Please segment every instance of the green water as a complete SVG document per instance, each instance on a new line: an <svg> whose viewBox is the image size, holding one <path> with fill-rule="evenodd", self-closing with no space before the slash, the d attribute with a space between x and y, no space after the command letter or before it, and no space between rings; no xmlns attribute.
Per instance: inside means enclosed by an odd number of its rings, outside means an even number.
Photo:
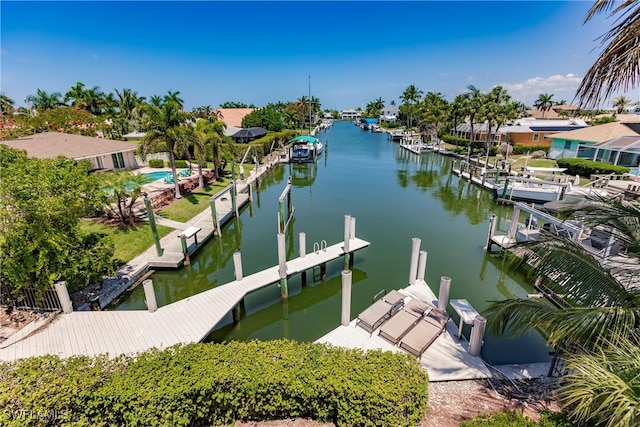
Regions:
<svg viewBox="0 0 640 427"><path fill-rule="evenodd" d="M278 199L285 187L288 176L292 177L292 199L296 216L287 229L287 259L298 255L298 234L305 231L307 252L312 252L314 242L326 241L329 246L343 240L344 214L355 216L357 236L372 243L354 255L351 319L371 304L372 296L382 289L398 289L408 285L412 237L421 238L421 249L428 253L425 279L437 296L441 276L452 277L450 298L466 298L480 313L489 302L514 295L522 297L534 291L522 277L507 274L498 255L487 256L483 250L491 214L498 215L498 232L508 230L512 207L495 204L490 193L459 179L450 173L452 158L430 153L415 155L399 148L398 144L388 141L386 133L364 132L349 122L336 122L333 128L318 136L328 147L317 164L286 165L278 167L263 179L253 204L244 208L239 218L228 223L223 229L223 237L213 239L192 258L192 265L177 271L157 271L150 277L154 281L158 305L161 306L234 280L233 253L240 250L245 276L277 264L277 221ZM327 279L314 281L312 270L307 273L307 286L302 286L299 275L289 278L289 299L285 304L279 301L280 290L274 285L245 297L245 311L238 324L232 324L230 314L207 339L213 341L288 338L301 341L314 341L340 324L342 259L328 264ZM542 362L550 359L541 337L534 331L516 340L486 335L481 355L493 364ZM145 309L144 291L139 287L115 309ZM449 309L456 322L458 317Z"/></svg>

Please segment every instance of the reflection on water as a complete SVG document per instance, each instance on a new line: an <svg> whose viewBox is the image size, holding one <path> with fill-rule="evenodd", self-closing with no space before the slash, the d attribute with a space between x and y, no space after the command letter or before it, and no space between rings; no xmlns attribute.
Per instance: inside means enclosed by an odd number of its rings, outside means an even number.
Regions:
<svg viewBox="0 0 640 427"><path fill-rule="evenodd" d="M425 279L437 296L441 276L452 277L450 298L466 298L480 313L491 300L503 299L513 295L522 297L533 291L523 276L509 273L501 258L483 252L491 215L497 215L497 232L509 229L512 207L495 204L491 194L451 174L451 158L432 153L413 154L387 139L386 134L365 132L348 122L338 122L327 132L319 135L324 144L331 138L331 144L317 163L278 166L262 179L252 205L242 211L240 217L223 226L223 237L211 239L193 258L191 265L177 271L157 271L152 276L160 306L234 280L233 252L241 252L244 276L277 265L277 222L278 200L290 175L292 183L291 197L295 212L286 234L287 259L299 256L299 232L306 233L306 252L312 252L314 243L326 240L330 246L343 240L344 215L349 214L356 219L356 235L372 243L369 247L356 253L354 258L351 319L371 304L371 298L382 289L399 289L408 284L411 243L413 236L421 239L421 248L428 253ZM211 341L286 338L312 342L340 324L340 296L342 259L328 263L326 279L322 280L310 270L307 274L307 286L303 286L299 274L288 279L290 299L285 303L280 303L277 283L246 297L240 322L233 325L230 314L209 337ZM482 356L492 363L548 361L547 350L538 334L533 332L516 340L486 335ZM116 309L145 309L143 289L137 289ZM456 322L457 315L449 310Z"/></svg>

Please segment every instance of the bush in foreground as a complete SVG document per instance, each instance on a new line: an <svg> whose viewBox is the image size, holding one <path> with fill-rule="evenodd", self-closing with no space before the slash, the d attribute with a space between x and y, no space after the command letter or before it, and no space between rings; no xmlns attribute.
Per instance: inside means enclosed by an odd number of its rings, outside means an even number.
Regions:
<svg viewBox="0 0 640 427"><path fill-rule="evenodd" d="M0 365L0 407L6 408L0 415L1 425L34 425L34 419L24 421L25 416L36 414L44 425L51 421L46 415L58 415L58 425L126 425L130 426L183 425L217 425L231 423L235 420L269 420L298 417L334 422L339 425L416 425L425 413L428 394L428 377L417 361L409 355L378 351L347 350L316 344L279 341L218 344L194 344L172 347L163 351L150 351L133 358L116 359L77 357L64 360L49 356Z"/></svg>

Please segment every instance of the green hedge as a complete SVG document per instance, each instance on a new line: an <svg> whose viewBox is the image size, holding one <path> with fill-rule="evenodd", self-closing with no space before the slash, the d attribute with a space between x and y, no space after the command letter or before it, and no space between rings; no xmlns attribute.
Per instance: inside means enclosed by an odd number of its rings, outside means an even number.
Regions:
<svg viewBox="0 0 640 427"><path fill-rule="evenodd" d="M149 167L154 168L163 168L164 166L164 160L160 159L150 159L148 163Z"/></svg>
<svg viewBox="0 0 640 427"><path fill-rule="evenodd" d="M612 173L619 174L624 174L630 171L629 167L618 166L607 163L578 158L565 158L556 160L558 167L567 168L566 174L573 175L579 175L585 177L589 177L593 174L608 174Z"/></svg>
<svg viewBox="0 0 640 427"><path fill-rule="evenodd" d="M187 161L185 160L175 160L175 167L178 168L187 168L188 166Z"/></svg>
<svg viewBox="0 0 640 427"><path fill-rule="evenodd" d="M51 356L41 357L0 365L0 407L5 408L0 414L0 425L28 425L19 414L52 414L57 411L60 426L73 419L75 425L179 426L228 424L238 420L272 420L301 417L333 422L339 425L386 425L401 426L416 425L425 414L428 395L428 376L417 360L406 354L377 351L350 350L316 344L279 341L217 344L194 344L172 347L164 351L149 351L134 358L122 357L118 359L75 357L64 360Z"/></svg>
<svg viewBox="0 0 640 427"><path fill-rule="evenodd" d="M516 155L523 154L532 153L536 151L544 151L548 153L550 149L550 146L546 145L531 146L515 145L513 148L512 154L518 154Z"/></svg>

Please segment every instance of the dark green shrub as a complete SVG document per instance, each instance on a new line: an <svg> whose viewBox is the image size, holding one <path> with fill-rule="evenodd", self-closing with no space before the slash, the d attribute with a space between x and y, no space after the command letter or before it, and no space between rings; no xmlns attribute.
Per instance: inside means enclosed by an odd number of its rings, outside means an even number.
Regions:
<svg viewBox="0 0 640 427"><path fill-rule="evenodd" d="M188 166L187 161L185 160L175 160L175 167L178 168L187 168Z"/></svg>
<svg viewBox="0 0 640 427"><path fill-rule="evenodd" d="M548 153L550 149L550 146L546 145L527 146L519 145L514 145L513 148L512 154L520 155L530 153L532 153L536 151L544 151Z"/></svg>
<svg viewBox="0 0 640 427"><path fill-rule="evenodd" d="M0 406L9 414L22 410L37 414L53 410L68 409L79 425L129 425L148 426L171 425L179 426L227 424L239 419L270 420L298 417L334 422L339 425L416 425L425 414L428 395L428 376L416 359L408 355L388 352L351 350L315 344L280 341L216 344L194 344L172 347L163 351L150 351L133 358L122 358L114 362L105 359L73 358L63 361L51 356L0 365ZM17 420L3 419L5 425L24 425Z"/></svg>
<svg viewBox="0 0 640 427"><path fill-rule="evenodd" d="M560 168L567 168L566 174L573 175L579 175L585 177L589 177L593 174L609 174L613 173L618 174L625 174L631 170L627 167L614 165L607 163L578 158L567 158L563 159L557 159L556 162Z"/></svg>
<svg viewBox="0 0 640 427"><path fill-rule="evenodd" d="M163 168L164 166L164 160L160 159L150 159L148 163L149 167L154 168Z"/></svg>

